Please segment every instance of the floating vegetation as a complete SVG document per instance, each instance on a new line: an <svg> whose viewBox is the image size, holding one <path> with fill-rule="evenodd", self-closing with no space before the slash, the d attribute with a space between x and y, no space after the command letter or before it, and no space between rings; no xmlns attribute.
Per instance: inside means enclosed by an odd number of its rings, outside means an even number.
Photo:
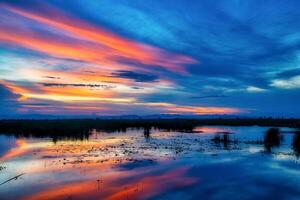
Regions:
<svg viewBox="0 0 300 200"><path fill-rule="evenodd" d="M0 172L6 168L7 167L1 166L0 167Z"/></svg>

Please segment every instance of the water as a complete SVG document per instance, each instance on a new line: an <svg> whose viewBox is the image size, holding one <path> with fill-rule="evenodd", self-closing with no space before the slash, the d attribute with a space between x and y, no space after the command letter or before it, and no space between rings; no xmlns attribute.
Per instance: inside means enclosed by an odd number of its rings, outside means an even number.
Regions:
<svg viewBox="0 0 300 200"><path fill-rule="evenodd" d="M208 126L204 127L198 127L192 132L174 132L158 130L143 130L129 129L125 132L119 132L109 133L92 130L90 135L87 139L65 138L56 139L50 138L23 138L7 135L0 135L0 199L124 199L300 199L300 178L299 139L294 129L280 128L280 136L276 135L268 143L265 134L269 127L241 127Z"/></svg>

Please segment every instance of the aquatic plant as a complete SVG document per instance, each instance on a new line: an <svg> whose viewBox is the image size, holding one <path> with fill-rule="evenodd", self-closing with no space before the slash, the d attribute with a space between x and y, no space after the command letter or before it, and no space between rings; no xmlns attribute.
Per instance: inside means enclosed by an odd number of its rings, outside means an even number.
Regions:
<svg viewBox="0 0 300 200"><path fill-rule="evenodd" d="M39 137L52 137L54 142L65 138L77 140L82 140L87 139L90 134L92 129L108 132L125 132L129 128L134 128L146 130L151 128L156 129L170 131L177 131L189 133L193 133L194 128L198 126L209 125L247 126L255 125L262 126L300 127L300 119L279 119L267 118L245 119L236 118L226 119L221 118L215 119L187 119L177 118L175 119L67 119L45 120L0 120L0 134L14 135L18 137L26 137L30 136ZM145 135L147 136L147 130Z"/></svg>
<svg viewBox="0 0 300 200"><path fill-rule="evenodd" d="M233 144L233 143L235 144L239 142L236 140L231 140L228 133L225 133L221 135L219 134L215 136L213 136L215 137L211 139L214 143L219 144L223 144L224 148L227 149L229 148L229 144Z"/></svg>
<svg viewBox="0 0 300 200"><path fill-rule="evenodd" d="M144 128L144 136L146 140L147 138L147 141L150 137L150 128Z"/></svg>
<svg viewBox="0 0 300 200"><path fill-rule="evenodd" d="M279 147L281 143L282 139L283 141L283 137L280 133L279 129L277 128L269 128L265 134L264 139L264 145L267 152L271 152L273 147Z"/></svg>
<svg viewBox="0 0 300 200"><path fill-rule="evenodd" d="M300 131L297 132L295 132L293 139L292 145L294 153L298 159L300 156Z"/></svg>

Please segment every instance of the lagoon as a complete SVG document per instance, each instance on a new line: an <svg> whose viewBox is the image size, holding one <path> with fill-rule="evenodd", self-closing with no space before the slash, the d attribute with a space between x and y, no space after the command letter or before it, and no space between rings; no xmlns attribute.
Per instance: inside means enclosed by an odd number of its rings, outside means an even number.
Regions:
<svg viewBox="0 0 300 200"><path fill-rule="evenodd" d="M268 133L272 127L248 126L197 126L191 131L174 131L159 129L127 128L122 131L109 132L91 129L87 135L72 137L65 136L57 138L45 135L43 137L8 134L0 134L0 199L6 200L25 199L148 199L293 199L300 199L300 150L299 146L300 136L296 129L282 127L278 129L278 133Z"/></svg>

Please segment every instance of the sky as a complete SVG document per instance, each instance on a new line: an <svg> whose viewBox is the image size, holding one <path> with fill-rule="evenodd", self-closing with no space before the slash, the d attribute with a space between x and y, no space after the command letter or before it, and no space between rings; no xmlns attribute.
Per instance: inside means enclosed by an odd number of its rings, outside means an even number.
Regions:
<svg viewBox="0 0 300 200"><path fill-rule="evenodd" d="M120 0L116 1L106 0L74 0L1 0L0 5L0 115L14 117L27 115L88 116L169 114L196 115L225 115L288 117L300 117L300 14L299 10L300 4L299 0L188 0Z"/></svg>

